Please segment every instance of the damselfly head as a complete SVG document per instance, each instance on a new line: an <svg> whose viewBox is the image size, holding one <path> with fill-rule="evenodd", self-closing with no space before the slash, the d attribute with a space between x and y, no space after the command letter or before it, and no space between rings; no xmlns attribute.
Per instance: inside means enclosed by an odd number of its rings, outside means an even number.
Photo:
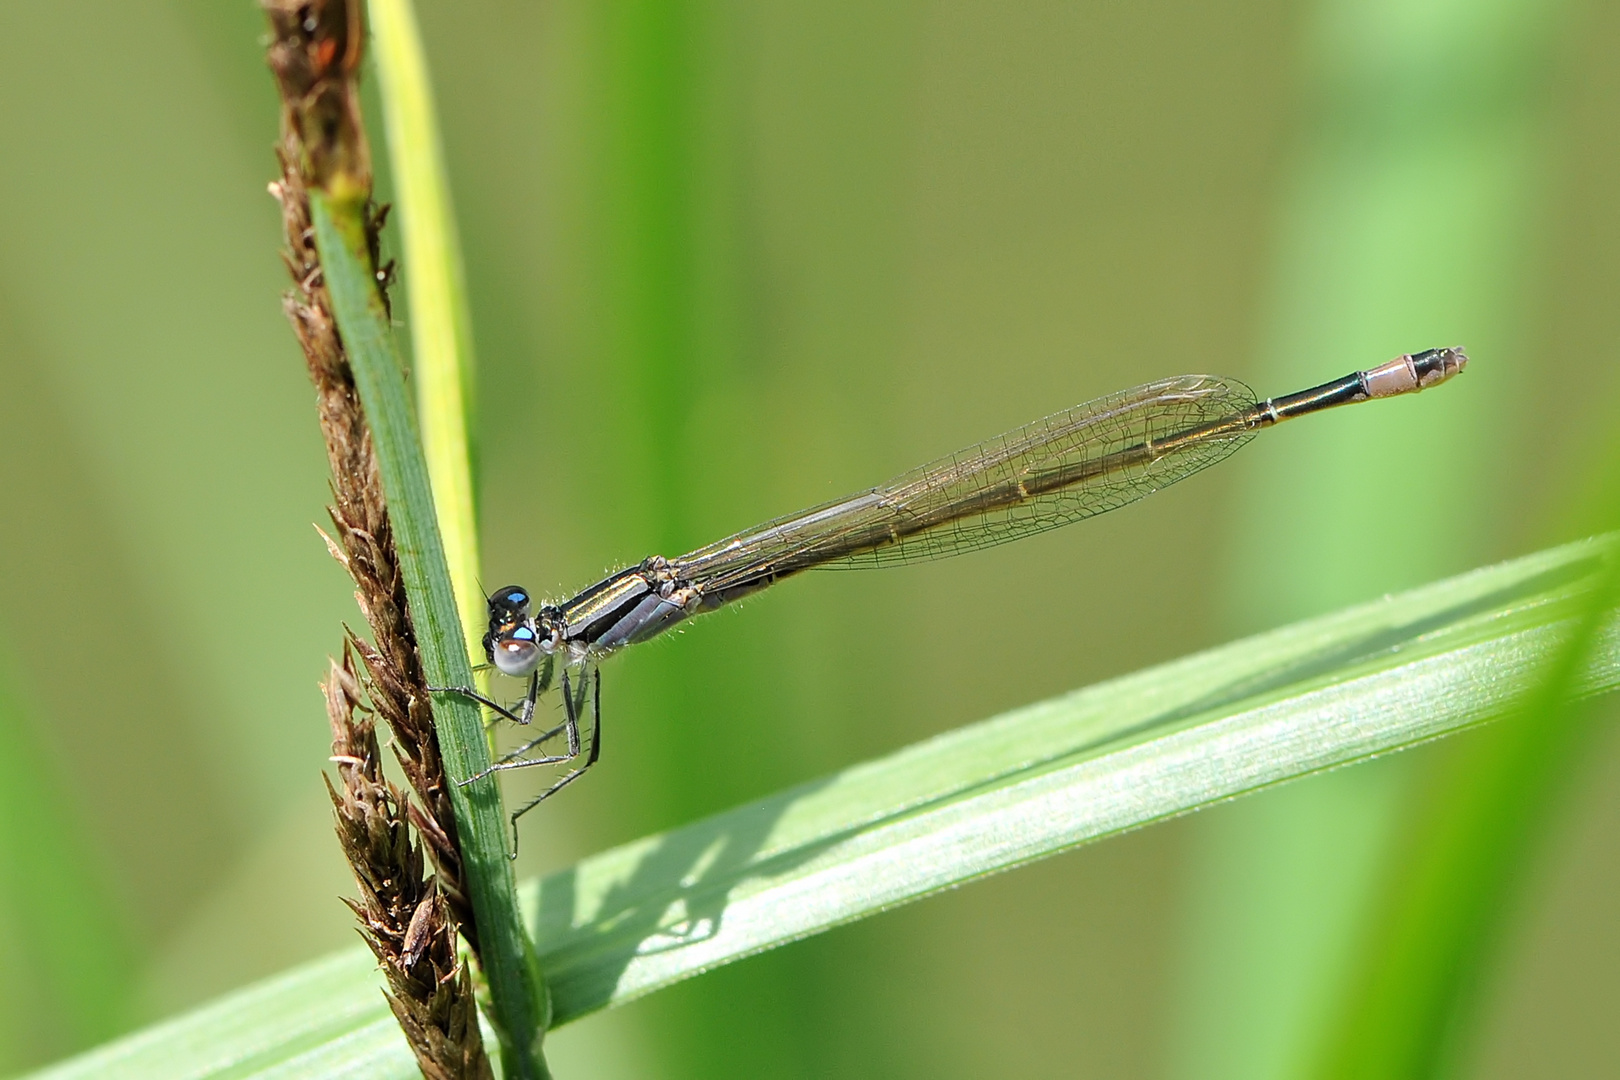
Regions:
<svg viewBox="0 0 1620 1080"><path fill-rule="evenodd" d="M527 589L514 585L498 589L487 598L489 624L483 642L488 659L501 673L511 676L527 676L537 668L543 656L551 652L554 645L549 630L541 630L530 615L531 597Z"/></svg>
<svg viewBox="0 0 1620 1080"><path fill-rule="evenodd" d="M535 671L544 657L553 654L562 641L562 622L559 611L552 605L542 605L538 615L530 615L532 597L526 588L514 585L495 590L487 599L489 622L483 645L489 662L503 674L511 676L527 676Z"/></svg>

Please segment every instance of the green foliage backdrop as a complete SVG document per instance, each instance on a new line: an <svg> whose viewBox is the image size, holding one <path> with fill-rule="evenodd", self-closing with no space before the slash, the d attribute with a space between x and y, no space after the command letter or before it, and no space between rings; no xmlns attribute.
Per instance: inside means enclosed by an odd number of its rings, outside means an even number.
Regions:
<svg viewBox="0 0 1620 1080"><path fill-rule="evenodd" d="M463 238L479 364L477 414L486 582L562 592L650 551L676 552L1096 394L1185 369L1225 372L1275 394L1426 344L1465 343L1477 360L1455 389L1279 430L1224 467L1124 514L949 564L797 582L610 666L604 765L527 825L522 877L771 792L987 715L1259 629L1580 534L1616 386L1620 220L1613 195L1620 17L1598 2L991 4L467 3L420 3ZM0 673L0 966L0 1072L43 1062L352 941L317 771L327 751L315 681L353 603L307 522L321 518L323 461L298 353L278 311L277 214L265 194L276 111L251 3L186 0L140 6L73 0L0 12ZM1443 745L1123 838L737 965L557 1033L550 1056L559 1076L1285 1076L1302 1067L1421 797L1458 748ZM1616 886L1614 753L1600 743L1528 877L1488 985L1469 1075L1580 1074L1615 1055L1615 922L1597 899ZM1306 489L1330 476L1351 498Z"/></svg>

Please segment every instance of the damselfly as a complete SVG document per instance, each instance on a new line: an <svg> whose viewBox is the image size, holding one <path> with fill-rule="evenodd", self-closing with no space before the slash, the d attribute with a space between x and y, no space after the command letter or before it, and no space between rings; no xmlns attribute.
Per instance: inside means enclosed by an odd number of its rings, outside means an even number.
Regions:
<svg viewBox="0 0 1620 1080"><path fill-rule="evenodd" d="M1045 418L901 475L886 484L754 527L674 559L655 556L611 575L562 603L534 605L529 591L516 585L499 589L488 599L489 627L482 641L489 663L503 675L529 678L526 695L515 712L468 687L433 688L471 698L509 720L528 726L560 660L564 720L462 783L470 783L495 772L538 765L579 763L514 813L512 821L583 774L600 756L599 660L618 649L650 639L693 615L719 608L804 570L875 567L939 558L1000 544L1124 506L1224 459L1264 428L1327 408L1422 390L1462 372L1468 358L1460 347L1414 353L1299 393L1261 401L1240 381L1207 375L1184 375L1114 393ZM579 722L589 693L593 728L584 762ZM566 751L531 758L525 754L565 735Z"/></svg>

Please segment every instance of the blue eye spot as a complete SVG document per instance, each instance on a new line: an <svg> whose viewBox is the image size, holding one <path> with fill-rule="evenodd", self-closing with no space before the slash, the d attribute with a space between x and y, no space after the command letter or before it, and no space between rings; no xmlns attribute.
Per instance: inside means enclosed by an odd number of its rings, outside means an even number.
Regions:
<svg viewBox="0 0 1620 1080"><path fill-rule="evenodd" d="M535 635L534 631L527 627L520 627L511 632L511 637L516 640L531 641L535 640Z"/></svg>

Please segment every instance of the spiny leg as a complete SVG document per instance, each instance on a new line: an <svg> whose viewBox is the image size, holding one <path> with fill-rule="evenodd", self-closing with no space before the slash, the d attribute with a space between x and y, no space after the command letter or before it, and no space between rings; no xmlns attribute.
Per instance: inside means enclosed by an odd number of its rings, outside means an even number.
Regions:
<svg viewBox="0 0 1620 1080"><path fill-rule="evenodd" d="M496 772L538 765L555 764L572 760L578 756L577 752L546 756L531 759L522 757L528 751L565 731L567 725L559 725L505 755L481 771L458 783L459 787L470 784Z"/></svg>
<svg viewBox="0 0 1620 1080"><path fill-rule="evenodd" d="M578 710L583 707L584 683L581 684L581 692L576 694L571 690L566 669L561 680L566 716L565 721L503 756L488 767L459 783L464 786L498 771L566 762L578 758L581 748L577 720ZM564 732L568 738L568 751L560 755L549 755L531 759L522 756L532 749ZM599 673L596 681L599 687Z"/></svg>
<svg viewBox="0 0 1620 1080"><path fill-rule="evenodd" d="M529 687L525 696L520 714L515 714L506 707L470 687L451 686L447 687L425 687L431 693L456 693L494 711L498 717L526 726L532 721L539 695L548 690L552 680L555 657L548 654L541 666L531 673Z"/></svg>
<svg viewBox="0 0 1620 1080"><path fill-rule="evenodd" d="M573 697L565 710L565 725L568 735L569 754L578 757L581 747L577 719L584 706L584 698L589 680L582 672L577 695ZM563 673L562 688L564 698L569 700L570 694L566 668ZM595 669L596 679L599 688L599 669ZM597 709L599 715L599 703Z"/></svg>
<svg viewBox="0 0 1620 1080"><path fill-rule="evenodd" d="M521 725L526 725L530 721L523 716L512 712L506 707L471 687L451 686L443 687L429 686L425 688L431 693L451 693L459 695L481 705L496 714L495 719L505 719ZM531 697L526 694L523 712L530 712ZM487 729L494 720L484 722ZM534 681L531 676L531 695Z"/></svg>
<svg viewBox="0 0 1620 1080"><path fill-rule="evenodd" d="M591 678L592 690L593 725L589 758L583 764L572 770L511 815L513 838L513 847L509 857L514 860L517 856L518 840L517 820L525 813L581 776L600 759L600 669L593 669ZM564 675L565 696L570 722L576 721L576 701L566 693L567 679L565 670ZM574 731L575 756L577 756L577 725ZM586 685L586 679L581 679L581 686ZM582 700L577 703L582 706Z"/></svg>

